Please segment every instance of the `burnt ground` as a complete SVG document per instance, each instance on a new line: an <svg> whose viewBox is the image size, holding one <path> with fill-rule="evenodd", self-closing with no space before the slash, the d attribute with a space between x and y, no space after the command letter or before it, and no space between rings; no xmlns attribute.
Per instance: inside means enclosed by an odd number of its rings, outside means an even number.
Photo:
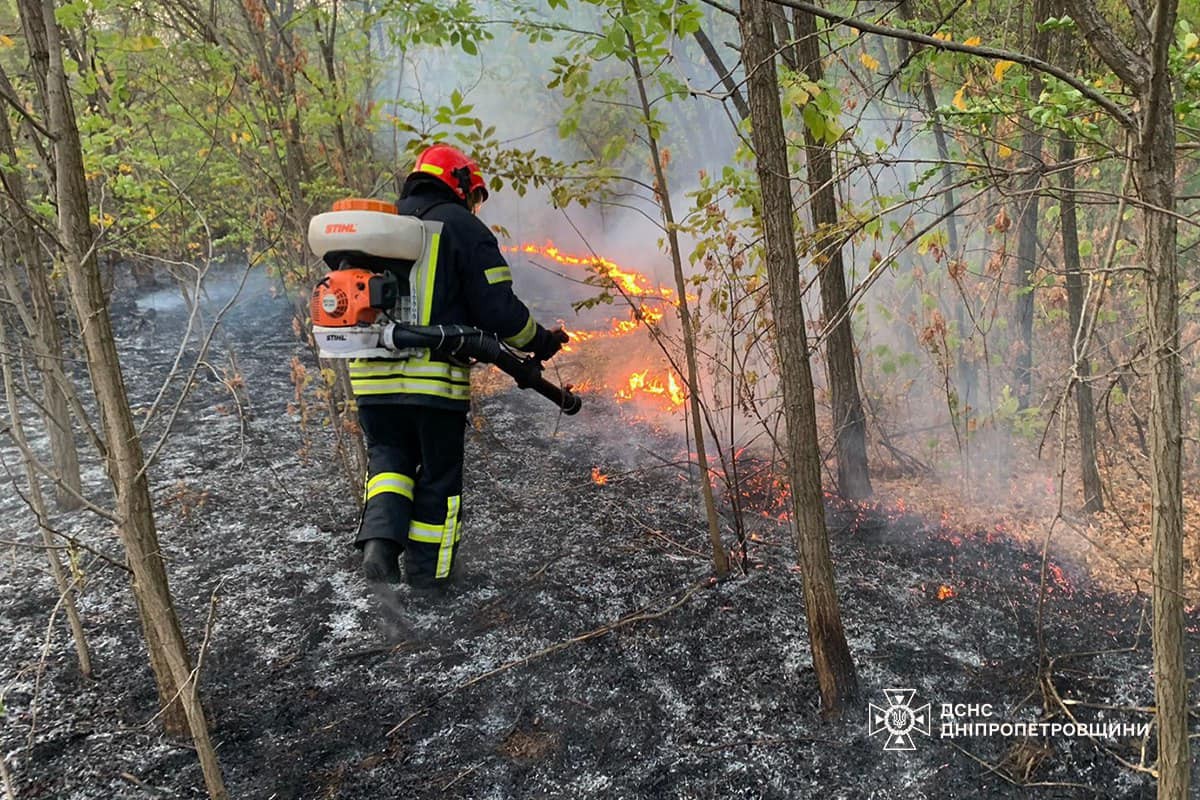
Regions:
<svg viewBox="0 0 1200 800"><path fill-rule="evenodd" d="M294 343L286 304L257 291L227 319L254 412L243 426L219 382L200 380L152 474L162 541L181 618L194 649L204 637L212 593L218 602L203 671L203 688L231 795L236 798L817 797L851 798L1153 796L1153 781L1117 760L1139 761L1141 740L1033 739L998 736L938 737L940 703L992 704L996 721L1049 719L1036 677L1040 554L993 531L962 531L881 509L828 512L844 621L859 670L862 696L839 722L821 722L791 543L777 522L757 518L749 574L712 586L705 553L706 532L684 475L670 465L685 447L673 434L632 419L603 397L591 396L577 418L559 419L545 401L512 388L482 399L469 437L464 550L460 582L452 596L436 599L370 591L358 575L351 540L356 515L329 457L329 437L315 416L303 427L289 411ZM91 684L78 677L64 625L55 624L42 659L54 594L40 552L5 545L0 573L0 741L18 798L203 797L199 768L187 743L163 737L153 723L155 695L124 574L82 555L88 580L81 605L98 672ZM1153 697L1145 598L1107 593L1070 564L1054 560L1043 617L1055 685L1081 721L1145 722ZM120 339L135 405L150 404L181 328L181 313L166 294L140 301L157 316L126 314ZM882 736L868 736L868 702L886 705L887 688L910 688L934 709L933 737L916 733L913 752L884 752ZM109 526L83 514L59 514L54 525L111 554L120 551ZM34 541L22 502L8 487L0 495L0 538ZM1188 620L1189 674L1198 671L1196 614ZM582 641L571 640L640 612L643 617ZM93 464L86 479L100 497L103 473ZM592 481L593 466L609 477L603 486Z"/></svg>

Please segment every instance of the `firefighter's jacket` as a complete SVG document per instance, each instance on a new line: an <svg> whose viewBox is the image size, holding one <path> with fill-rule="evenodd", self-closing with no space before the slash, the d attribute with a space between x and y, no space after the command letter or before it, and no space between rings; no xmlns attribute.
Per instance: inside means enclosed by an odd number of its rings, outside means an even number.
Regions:
<svg viewBox="0 0 1200 800"><path fill-rule="evenodd" d="M510 346L528 351L538 335L547 335L512 289L512 275L493 233L446 187L435 180L408 180L397 206L398 213L442 223L441 233L435 233L429 243L432 279L425 279L422 296L415 298L418 325L466 324L497 334ZM470 394L469 368L425 351L406 359L351 359L349 369L353 391L360 405L391 403L431 406L453 410L468 410ZM408 275L400 275L402 286L407 285Z"/></svg>

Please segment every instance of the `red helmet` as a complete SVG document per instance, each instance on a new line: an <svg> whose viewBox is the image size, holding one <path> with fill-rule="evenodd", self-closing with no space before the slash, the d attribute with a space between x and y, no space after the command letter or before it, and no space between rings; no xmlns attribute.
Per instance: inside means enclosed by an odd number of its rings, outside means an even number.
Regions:
<svg viewBox="0 0 1200 800"><path fill-rule="evenodd" d="M414 167L413 174L427 173L437 178L449 187L461 199L468 201L472 193L479 191L483 199L487 199L488 194L481 171L476 163L459 150L447 144L435 144L421 153Z"/></svg>

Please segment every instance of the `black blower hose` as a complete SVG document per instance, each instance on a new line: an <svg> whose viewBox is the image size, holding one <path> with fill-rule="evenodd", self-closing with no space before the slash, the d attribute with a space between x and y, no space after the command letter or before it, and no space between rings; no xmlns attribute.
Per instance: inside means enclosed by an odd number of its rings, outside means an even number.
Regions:
<svg viewBox="0 0 1200 800"><path fill-rule="evenodd" d="M392 323L384 332L384 343L390 349L427 348L443 356L463 359L471 358L480 362L493 364L513 378L520 388L533 390L552 401L568 416L578 413L582 405L581 399L570 391L545 380L541 363L532 357L522 358L515 355L501 344L498 337L476 328L463 325L407 326Z"/></svg>

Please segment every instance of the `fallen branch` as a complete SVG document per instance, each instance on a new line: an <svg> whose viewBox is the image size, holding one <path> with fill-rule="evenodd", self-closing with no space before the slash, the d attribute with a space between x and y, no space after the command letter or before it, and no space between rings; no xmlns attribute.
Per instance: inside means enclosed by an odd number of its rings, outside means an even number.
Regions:
<svg viewBox="0 0 1200 800"><path fill-rule="evenodd" d="M342 653L335 655L335 659L340 660L352 660L360 658L365 658L382 654L392 655L404 651L411 651L417 649L418 644L413 642L401 642L397 644L384 645Z"/></svg>
<svg viewBox="0 0 1200 800"><path fill-rule="evenodd" d="M479 769L485 762L482 761L460 772L457 776L441 787L441 791L445 792L453 786Z"/></svg>
<svg viewBox="0 0 1200 800"><path fill-rule="evenodd" d="M713 577L705 577L685 588L677 599L669 605L656 611L647 610L656 602L664 598L660 597L638 610L617 620L509 662L442 691L387 731L386 736L392 736L413 720L427 713L442 699L504 672L526 665L576 644L599 638L636 623L660 618L681 607L695 594L703 588L714 585ZM671 598L677 591L664 596Z"/></svg>
<svg viewBox="0 0 1200 800"><path fill-rule="evenodd" d="M122 779L151 794L158 796L169 796L169 793L161 789L149 785L132 774L128 772L121 772L118 776Z"/></svg>

